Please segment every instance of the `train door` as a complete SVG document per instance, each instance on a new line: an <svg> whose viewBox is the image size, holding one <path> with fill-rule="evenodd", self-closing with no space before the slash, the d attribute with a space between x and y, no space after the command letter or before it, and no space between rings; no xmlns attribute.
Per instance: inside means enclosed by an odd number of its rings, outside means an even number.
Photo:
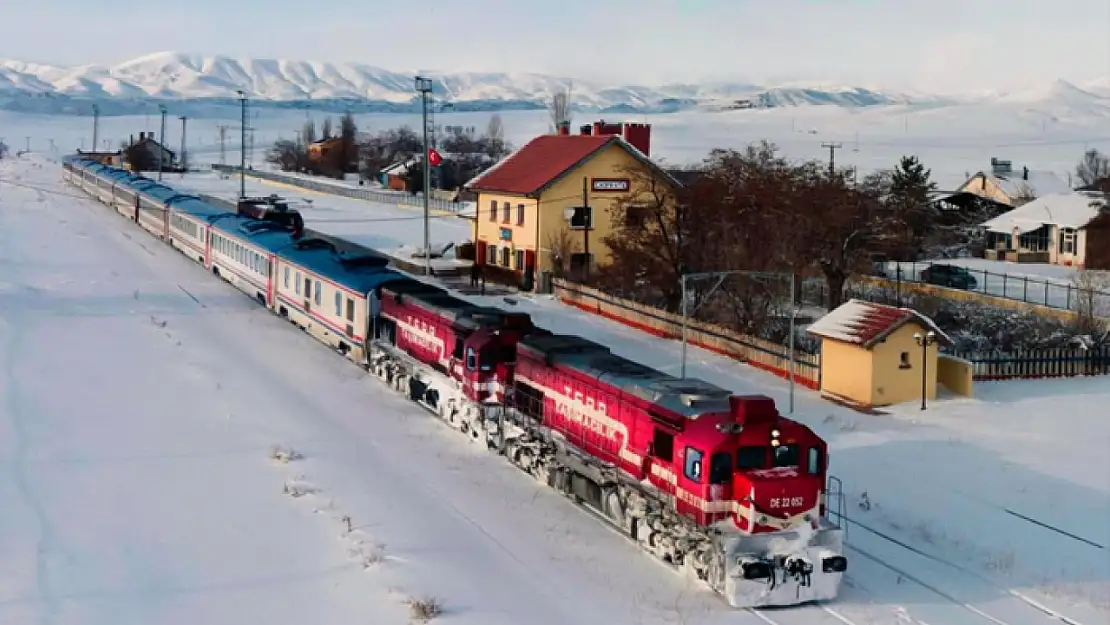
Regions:
<svg viewBox="0 0 1110 625"><path fill-rule="evenodd" d="M677 455L675 445L676 432L672 429L653 420L652 440L649 447L648 462L648 475L661 490L673 495L675 491L675 477L674 468Z"/></svg>

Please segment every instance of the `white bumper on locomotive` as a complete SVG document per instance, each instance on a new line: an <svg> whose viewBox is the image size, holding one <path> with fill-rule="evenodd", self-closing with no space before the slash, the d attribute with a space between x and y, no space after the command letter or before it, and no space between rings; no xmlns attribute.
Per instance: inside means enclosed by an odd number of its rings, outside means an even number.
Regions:
<svg viewBox="0 0 1110 625"><path fill-rule="evenodd" d="M843 531L835 526L824 526L816 530L806 528L797 532L781 532L765 535L736 535L725 539L725 570L719 591L731 606L739 608L786 606L810 602L831 600L837 597L847 563L843 553Z"/></svg>

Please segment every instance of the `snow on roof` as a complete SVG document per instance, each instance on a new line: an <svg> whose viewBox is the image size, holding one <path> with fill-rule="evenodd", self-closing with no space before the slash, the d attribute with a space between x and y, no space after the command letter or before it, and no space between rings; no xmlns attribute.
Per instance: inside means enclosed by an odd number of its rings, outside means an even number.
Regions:
<svg viewBox="0 0 1110 625"><path fill-rule="evenodd" d="M1011 198L1021 196L1028 189L1035 196L1043 196L1051 194L1060 194L1069 192L1071 188L1067 182L1051 171L1040 171L1028 170L1028 179L1026 179L1023 172L1016 172L1012 174L991 176L992 180Z"/></svg>
<svg viewBox="0 0 1110 625"><path fill-rule="evenodd" d="M808 327L807 332L821 337L858 345L870 349L906 323L914 321L936 334L940 342L952 345L952 340L930 318L912 309L895 307L856 299L852 299L826 315Z"/></svg>
<svg viewBox="0 0 1110 625"><path fill-rule="evenodd" d="M1085 226L1099 214L1099 208L1091 203L1101 197L1098 193L1078 192L1071 192L1043 196L982 224L989 232L1012 234L1016 230L1019 234L1039 229L1046 223L1062 227L1079 229Z"/></svg>

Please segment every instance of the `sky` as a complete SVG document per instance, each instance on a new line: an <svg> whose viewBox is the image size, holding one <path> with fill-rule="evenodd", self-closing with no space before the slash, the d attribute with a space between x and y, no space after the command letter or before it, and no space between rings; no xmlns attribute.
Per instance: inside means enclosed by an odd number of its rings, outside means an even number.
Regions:
<svg viewBox="0 0 1110 625"><path fill-rule="evenodd" d="M396 71L423 70L545 73L615 85L729 80L769 84L797 81L954 93L1002 90L1034 86L1061 78L1079 84L1110 76L1110 0L443 0L423 3L370 0L199 0L126 3L79 0L1 0L0 58L55 64L112 64L154 52L168 51L231 56L363 63Z"/></svg>

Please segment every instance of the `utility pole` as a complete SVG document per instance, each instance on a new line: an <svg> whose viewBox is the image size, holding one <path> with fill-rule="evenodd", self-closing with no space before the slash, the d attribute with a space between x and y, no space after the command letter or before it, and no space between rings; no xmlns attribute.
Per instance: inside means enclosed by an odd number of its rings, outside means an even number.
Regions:
<svg viewBox="0 0 1110 625"><path fill-rule="evenodd" d="M92 108L93 114L93 132L92 136L93 148L95 150L98 143L99 110L99 106L97 104L93 104Z"/></svg>
<svg viewBox="0 0 1110 625"><path fill-rule="evenodd" d="M165 105L159 105L159 109L161 117L160 136L158 143L158 181L161 182L163 178L163 160L165 140L165 129L167 110Z"/></svg>
<svg viewBox="0 0 1110 625"><path fill-rule="evenodd" d="M181 169L187 171L186 144L186 132L187 116L180 116L179 118L182 123L181 143L180 154Z"/></svg>
<svg viewBox="0 0 1110 625"><path fill-rule="evenodd" d="M31 137L30 136L26 136L26 152L30 152L31 141Z"/></svg>
<svg viewBox="0 0 1110 625"><path fill-rule="evenodd" d="M829 163L829 173L830 177L835 176L835 150L843 147L841 142L827 142L821 144L823 148L829 149L830 156Z"/></svg>
<svg viewBox="0 0 1110 625"><path fill-rule="evenodd" d="M220 147L219 156L219 165L226 165L226 135L228 128L227 124L218 126Z"/></svg>
<svg viewBox="0 0 1110 625"><path fill-rule="evenodd" d="M430 178L430 169L429 156L430 152L428 120L428 98L432 88L432 80L419 76L415 76L415 89L421 93L423 126L423 159L422 163L424 223L424 237L425 275L431 275L430 256L430 235L429 212Z"/></svg>
<svg viewBox="0 0 1110 625"><path fill-rule="evenodd" d="M583 229L584 235L584 276L588 282L590 270L589 232L592 220L591 209L589 205L589 178L584 176L582 189L583 197L583 213L584 225Z"/></svg>
<svg viewBox="0 0 1110 625"><path fill-rule="evenodd" d="M239 94L241 103L241 151L240 168L240 199L246 198L245 189L245 171L246 149L247 105L247 97L243 89L236 92Z"/></svg>

